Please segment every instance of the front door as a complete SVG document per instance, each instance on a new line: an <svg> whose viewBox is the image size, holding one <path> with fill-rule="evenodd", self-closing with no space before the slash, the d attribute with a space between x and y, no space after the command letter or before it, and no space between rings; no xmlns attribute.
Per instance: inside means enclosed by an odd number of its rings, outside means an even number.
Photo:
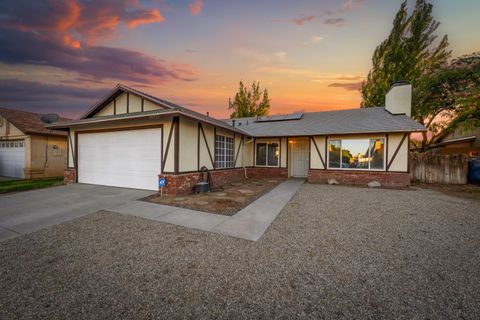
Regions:
<svg viewBox="0 0 480 320"><path fill-rule="evenodd" d="M291 147L291 176L296 177L307 177L308 173L309 163L309 148L308 144L309 142L308 138L297 138L295 139L291 139L289 144Z"/></svg>

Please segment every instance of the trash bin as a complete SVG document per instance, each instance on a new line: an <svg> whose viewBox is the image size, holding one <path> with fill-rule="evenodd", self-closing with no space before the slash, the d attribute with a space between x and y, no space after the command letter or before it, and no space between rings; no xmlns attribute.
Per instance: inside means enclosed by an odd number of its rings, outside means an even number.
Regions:
<svg viewBox="0 0 480 320"><path fill-rule="evenodd" d="M480 184L480 158L475 158L477 159L470 160L469 163L468 178L468 182L474 184Z"/></svg>

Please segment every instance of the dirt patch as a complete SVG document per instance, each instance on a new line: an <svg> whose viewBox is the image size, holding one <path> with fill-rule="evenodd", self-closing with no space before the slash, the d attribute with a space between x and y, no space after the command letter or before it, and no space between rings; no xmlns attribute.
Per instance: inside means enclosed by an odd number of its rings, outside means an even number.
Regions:
<svg viewBox="0 0 480 320"><path fill-rule="evenodd" d="M461 185L436 184L412 183L412 188L419 188L432 190L440 192L448 195L466 199L480 200L480 185L475 185L471 184Z"/></svg>
<svg viewBox="0 0 480 320"><path fill-rule="evenodd" d="M165 196L161 197L158 193L143 199L145 201L201 211L231 216L252 202L278 185L284 179L245 179L241 181L229 184L212 192L200 194L177 196Z"/></svg>

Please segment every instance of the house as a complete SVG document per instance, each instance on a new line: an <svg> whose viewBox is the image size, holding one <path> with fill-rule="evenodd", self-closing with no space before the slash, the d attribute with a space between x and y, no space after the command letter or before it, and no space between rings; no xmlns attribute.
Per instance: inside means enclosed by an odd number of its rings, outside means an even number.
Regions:
<svg viewBox="0 0 480 320"><path fill-rule="evenodd" d="M0 176L24 179L42 178L49 177L62 177L66 168L67 148L67 133L63 131L47 129L42 121L42 114L21 111L3 108L0 108ZM69 119L61 119L64 121Z"/></svg>
<svg viewBox="0 0 480 320"><path fill-rule="evenodd" d="M435 142L431 147L433 152L441 154L466 154L470 158L476 158L480 156L480 126L470 130L466 130L459 128L435 141Z"/></svg>
<svg viewBox="0 0 480 320"><path fill-rule="evenodd" d="M411 85L397 84L388 92L386 107L307 113L227 120L219 120L119 84L79 119L53 124L48 128L69 131L68 167L65 173L65 181L133 188L158 190L158 177L164 177L167 182L164 192L168 194L182 194L191 193L200 178L200 168L209 168L214 185L221 185L246 177L304 177L313 182L321 182L334 178L340 183L365 184L373 180L392 186L408 186L410 182L408 159L409 133L423 131L425 127L410 119Z"/></svg>

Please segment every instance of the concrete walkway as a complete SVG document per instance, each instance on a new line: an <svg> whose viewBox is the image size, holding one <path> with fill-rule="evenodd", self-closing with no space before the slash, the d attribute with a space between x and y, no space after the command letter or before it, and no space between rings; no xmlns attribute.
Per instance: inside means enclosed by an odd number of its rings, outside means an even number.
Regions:
<svg viewBox="0 0 480 320"><path fill-rule="evenodd" d="M164 205L157 204L141 201L132 201L109 209L110 211L138 216L149 219L216 233L253 241L257 241L261 237L283 208L298 190L304 182L304 179L288 179L280 184L272 190L241 210L233 216L226 216Z"/></svg>

